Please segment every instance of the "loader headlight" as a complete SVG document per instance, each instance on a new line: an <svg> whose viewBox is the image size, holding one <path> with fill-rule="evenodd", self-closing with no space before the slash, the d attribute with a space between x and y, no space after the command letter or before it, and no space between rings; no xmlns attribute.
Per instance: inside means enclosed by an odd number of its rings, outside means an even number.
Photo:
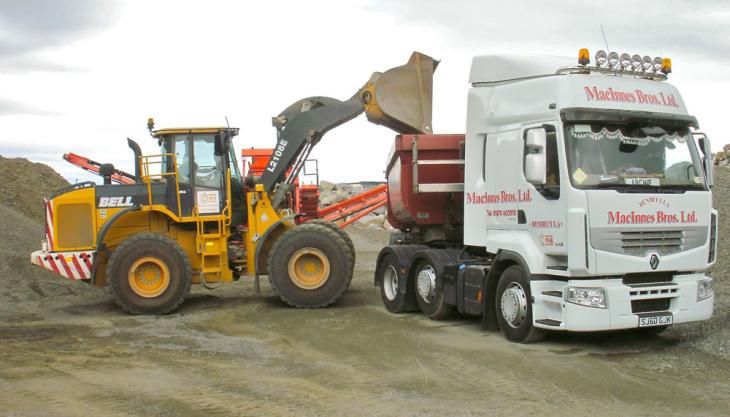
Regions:
<svg viewBox="0 0 730 417"><path fill-rule="evenodd" d="M601 288L595 288L573 287L571 286L566 288L565 299L566 301L574 304L597 308L606 308L606 302L604 290Z"/></svg>
<svg viewBox="0 0 730 417"><path fill-rule="evenodd" d="M711 297L714 295L714 291L712 287L712 279L705 279L697 281L697 302L701 301Z"/></svg>

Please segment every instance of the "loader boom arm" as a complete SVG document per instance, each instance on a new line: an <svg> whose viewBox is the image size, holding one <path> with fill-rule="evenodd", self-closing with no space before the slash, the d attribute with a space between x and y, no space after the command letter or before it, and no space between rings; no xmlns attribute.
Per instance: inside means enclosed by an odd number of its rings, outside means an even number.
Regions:
<svg viewBox="0 0 730 417"><path fill-rule="evenodd" d="M414 51L408 62L404 65L392 68L383 73L377 72L373 74L368 82L349 99L344 101L326 97L310 97L297 101L271 120L277 131L277 143L262 176L257 181L271 197L272 205L276 208L280 207L313 148L327 132L355 118L365 111L369 121L386 126L399 133L431 133L432 87L432 77L438 62L427 56Z"/></svg>

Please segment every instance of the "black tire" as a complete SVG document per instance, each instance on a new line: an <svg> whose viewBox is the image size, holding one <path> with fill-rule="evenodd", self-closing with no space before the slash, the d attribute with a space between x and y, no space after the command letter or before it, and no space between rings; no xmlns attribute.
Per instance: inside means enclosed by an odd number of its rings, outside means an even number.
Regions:
<svg viewBox="0 0 730 417"><path fill-rule="evenodd" d="M520 266L512 265L503 271L497 286L495 297L495 305L497 320L500 330L507 339L513 342L524 343L530 343L542 340L545 336L545 330L533 327L532 302L530 287L526 274Z"/></svg>
<svg viewBox="0 0 730 417"><path fill-rule="evenodd" d="M347 252L347 245L338 233L326 226L318 224L309 224L305 223L287 231L277 239L270 253L268 261L269 280L272 287L282 300L293 307L302 308L322 308L337 302L349 285L352 273ZM290 264L298 265L297 260L305 256L314 257L316 261L324 264L324 259L329 264L329 271L323 279L315 283L316 287L306 288L302 286L303 280L290 275ZM299 255L308 251L316 253Z"/></svg>
<svg viewBox="0 0 730 417"><path fill-rule="evenodd" d="M408 280L401 272L402 268L393 254L388 254L382 258L376 270L378 275L376 279L380 284L380 294L384 305L389 312L396 314L412 311L417 304L414 293L413 280ZM401 291L400 285L406 285L406 289L405 293Z"/></svg>
<svg viewBox="0 0 730 417"><path fill-rule="evenodd" d="M345 242L349 250L349 258L354 272L354 268L356 260L356 251L353 243L348 233L336 224L332 222L326 220L320 219L314 219L305 223L312 224L319 224L327 227L336 232Z"/></svg>
<svg viewBox="0 0 730 417"><path fill-rule="evenodd" d="M166 236L153 233L141 233L125 239L113 252L107 265L107 280L116 303L126 311L132 314L145 314L156 315L170 313L179 307L184 300L190 289L192 282L192 268L188 257L178 243ZM159 295L145 297L133 289L129 275L133 266L138 262L142 262L146 258L155 259L150 264L157 262L166 267L168 271L169 283Z"/></svg>
<svg viewBox="0 0 730 417"><path fill-rule="evenodd" d="M453 306L449 305L444 302L444 294L443 287L439 281L443 270L443 265L437 262L430 260L420 259L411 269L411 277L414 287L414 296L422 313L431 319L436 320L440 320L449 317L453 312ZM433 279L423 279L423 282L429 282L424 286L419 275L423 272L429 274L433 274Z"/></svg>

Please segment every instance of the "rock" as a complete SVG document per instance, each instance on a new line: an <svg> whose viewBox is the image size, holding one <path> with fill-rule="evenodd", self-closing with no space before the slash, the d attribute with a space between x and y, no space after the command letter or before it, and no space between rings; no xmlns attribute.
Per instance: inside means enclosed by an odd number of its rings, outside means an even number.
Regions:
<svg viewBox="0 0 730 417"><path fill-rule="evenodd" d="M334 183L328 181L322 180L319 184L319 188L320 192L325 191L333 191L336 187Z"/></svg>
<svg viewBox="0 0 730 417"><path fill-rule="evenodd" d="M357 223L368 228L383 228L385 221L385 215L374 215L370 214L362 218L357 221Z"/></svg>
<svg viewBox="0 0 730 417"><path fill-rule="evenodd" d="M347 192L339 190L338 191L326 193L327 194L320 194L320 206L325 207L336 203L346 199L350 196Z"/></svg>

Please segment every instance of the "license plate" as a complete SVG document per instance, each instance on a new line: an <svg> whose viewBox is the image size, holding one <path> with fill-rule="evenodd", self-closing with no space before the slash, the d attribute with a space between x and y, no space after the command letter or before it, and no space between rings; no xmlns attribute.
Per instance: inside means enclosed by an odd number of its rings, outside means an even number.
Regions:
<svg viewBox="0 0 730 417"><path fill-rule="evenodd" d="M647 315L639 317L639 327L649 327L656 326L671 325L673 322L673 317L671 313L667 314L653 315Z"/></svg>

